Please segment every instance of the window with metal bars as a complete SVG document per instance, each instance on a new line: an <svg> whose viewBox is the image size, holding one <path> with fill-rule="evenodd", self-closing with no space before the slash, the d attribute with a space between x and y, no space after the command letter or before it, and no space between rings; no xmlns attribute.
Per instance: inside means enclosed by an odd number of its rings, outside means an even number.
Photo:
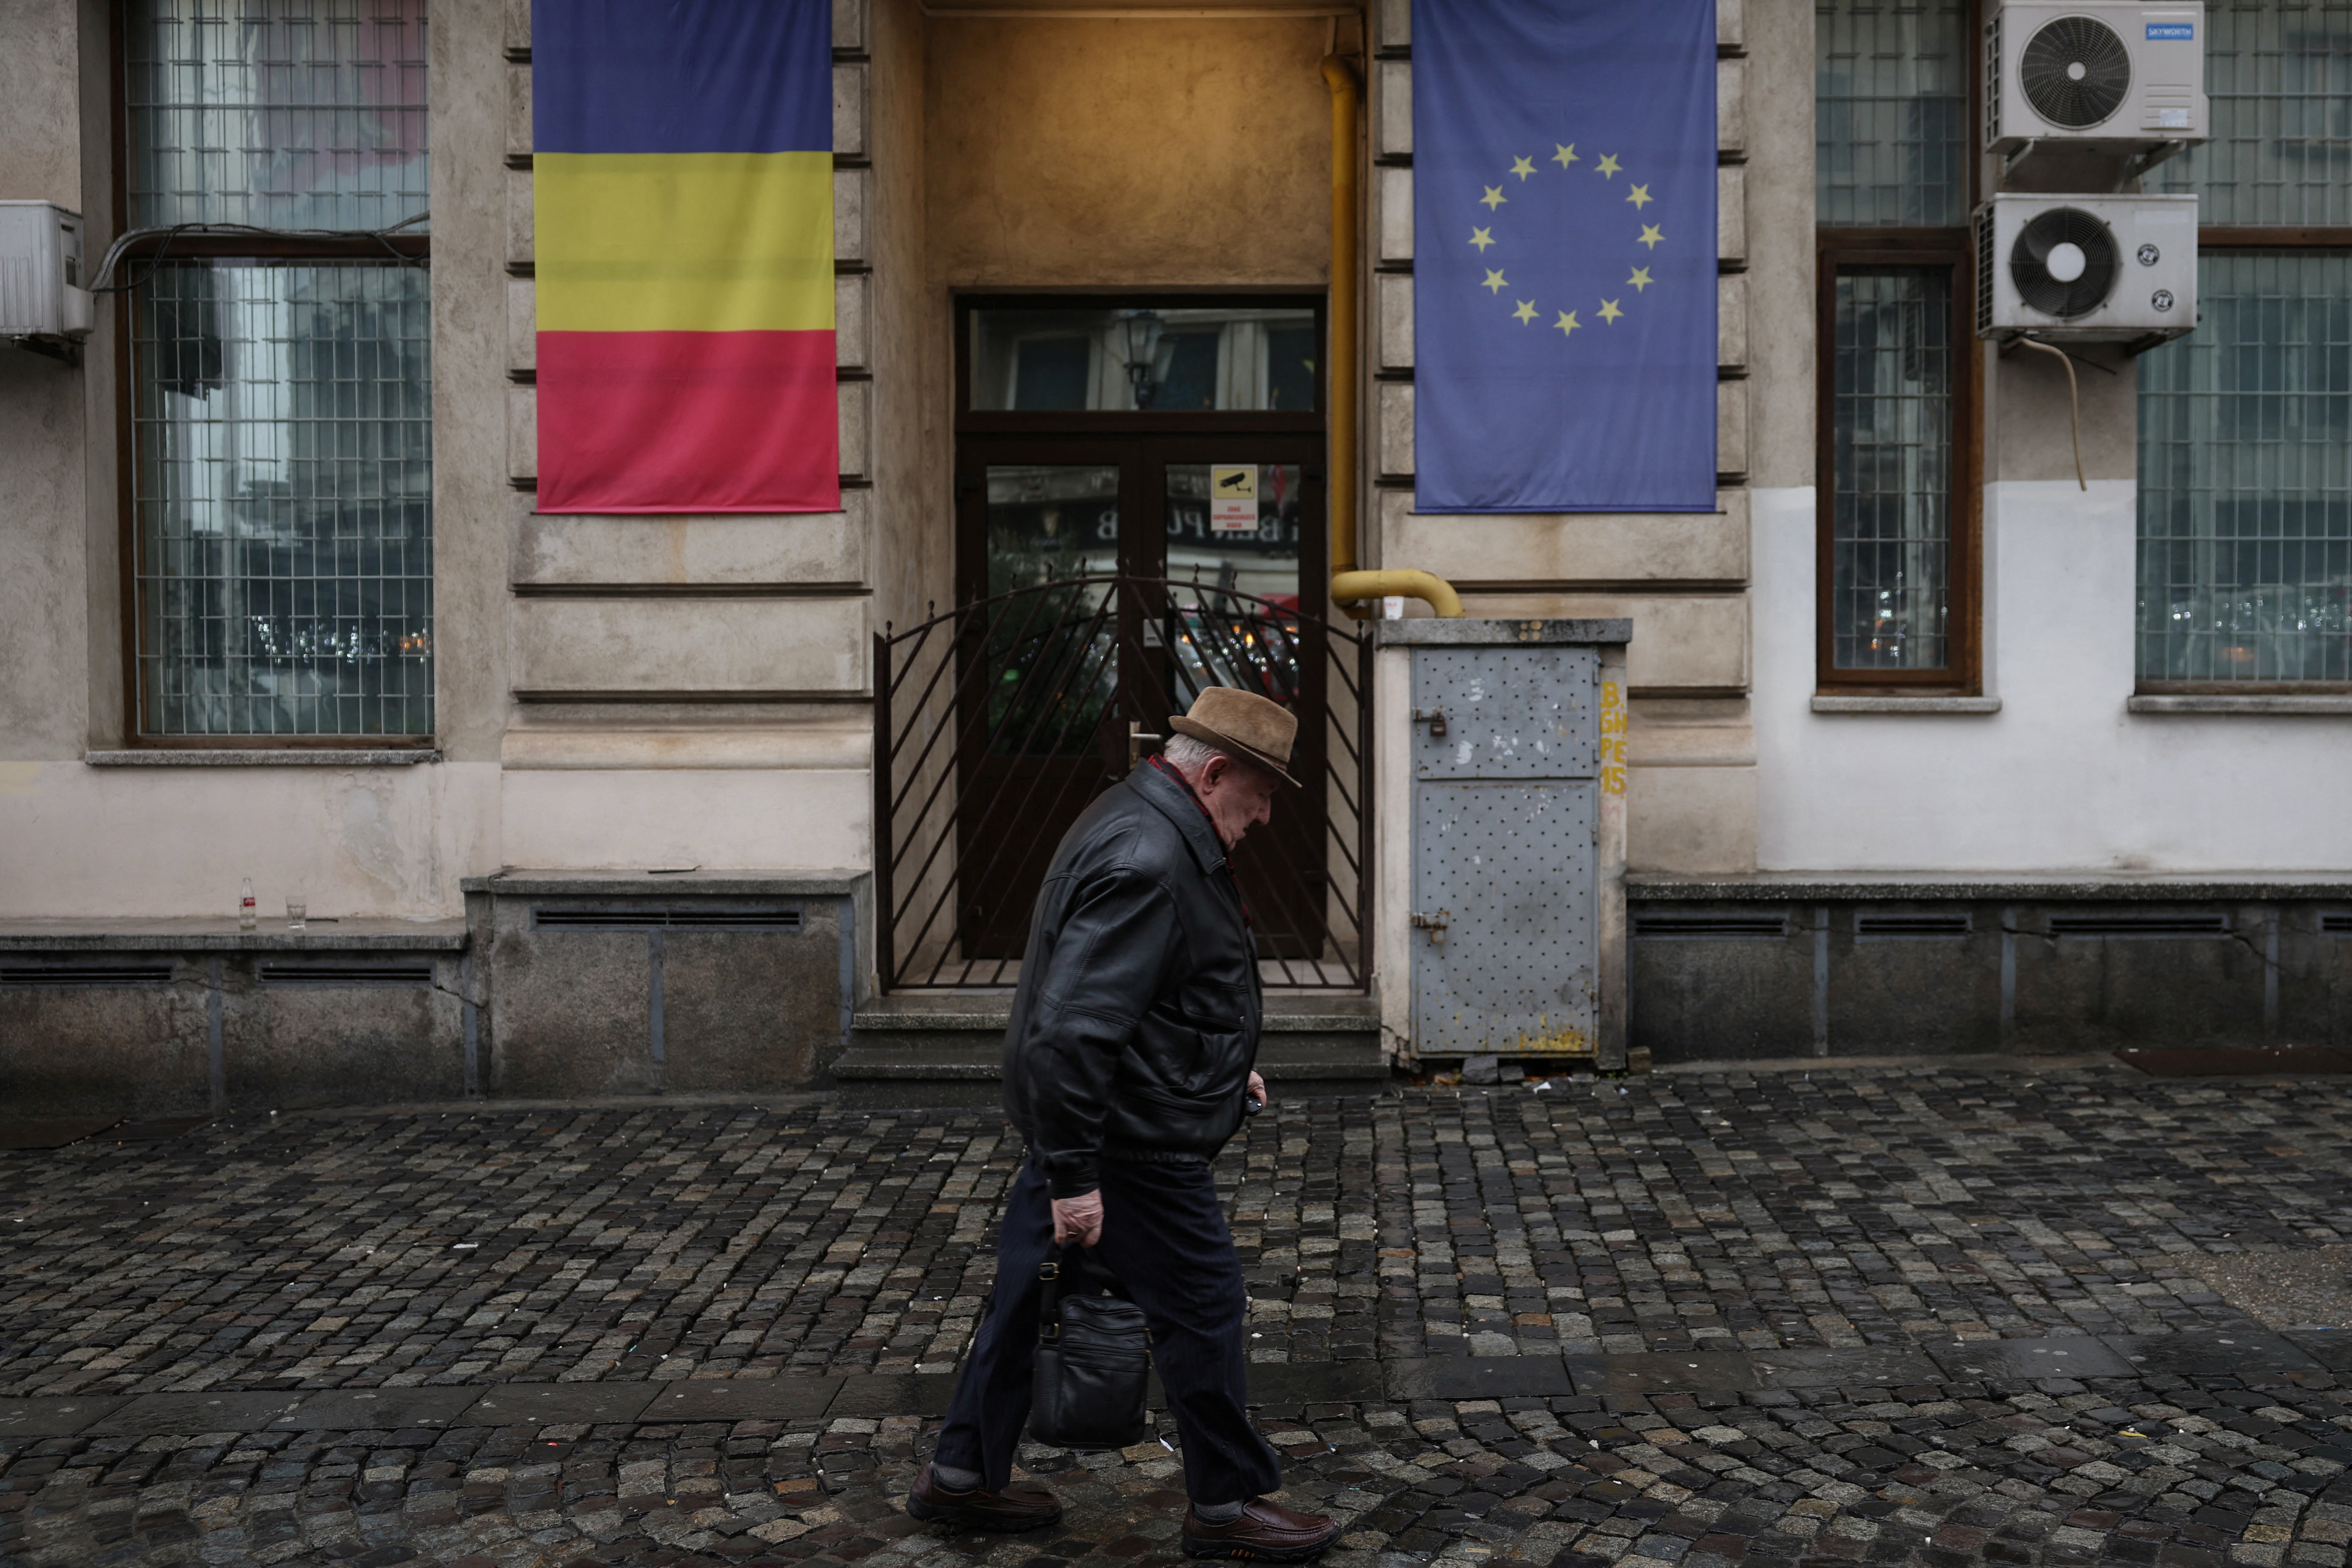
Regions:
<svg viewBox="0 0 2352 1568"><path fill-rule="evenodd" d="M129 697L141 740L171 743L426 741L434 730L431 368L425 0L129 0L122 34L125 209L139 236L119 266L130 402L126 532L134 596L129 616Z"/></svg>
<svg viewBox="0 0 2352 1568"><path fill-rule="evenodd" d="M1919 228L1954 226L1967 222L1970 22L1968 0L1933 0L1927 4L1889 4L1880 0L1822 0L1816 6L1816 221L1824 227L1894 226Z"/></svg>
<svg viewBox="0 0 2352 1568"><path fill-rule="evenodd" d="M2139 585L2137 671L2142 685L2156 689L2316 682L2352 689L2352 253L2252 249L2200 256L2199 331L2144 356L2139 368Z"/></svg>
<svg viewBox="0 0 2352 1568"><path fill-rule="evenodd" d="M1816 0L1816 185L1819 373L1817 682L1819 689L1972 692L1978 685L1974 399L1978 363L1964 316L1975 279L1969 221L1973 175L1971 106L1979 68L1973 0Z"/></svg>
<svg viewBox="0 0 2352 1568"><path fill-rule="evenodd" d="M2352 0L2207 0L2207 58L2212 139L2152 172L2150 187L2200 195L2200 324L2197 331L2139 359L2137 684L2144 692L2230 693L2266 688L2352 691Z"/></svg>

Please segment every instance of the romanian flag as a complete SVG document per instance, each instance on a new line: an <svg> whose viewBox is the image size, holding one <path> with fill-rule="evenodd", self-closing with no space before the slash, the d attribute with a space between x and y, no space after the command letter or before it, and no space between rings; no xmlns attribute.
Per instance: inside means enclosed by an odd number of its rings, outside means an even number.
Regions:
<svg viewBox="0 0 2352 1568"><path fill-rule="evenodd" d="M832 213L831 0L537 0L532 24L540 510L551 512L825 511L840 509Z"/></svg>

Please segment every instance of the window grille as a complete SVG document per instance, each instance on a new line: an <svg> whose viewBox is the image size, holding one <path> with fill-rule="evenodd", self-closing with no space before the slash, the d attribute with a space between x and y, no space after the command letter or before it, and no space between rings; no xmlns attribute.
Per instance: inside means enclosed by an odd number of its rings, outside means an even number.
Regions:
<svg viewBox="0 0 2352 1568"><path fill-rule="evenodd" d="M125 31L126 192L136 226L244 224L282 231L264 236L173 232L143 240L117 272L129 286L132 444L130 492L135 712L142 737L429 737L434 729L430 291L421 236L427 198L425 0L131 0Z"/></svg>
<svg viewBox="0 0 2352 1568"><path fill-rule="evenodd" d="M1949 268L1842 268L1835 279L1832 417L1833 455L1829 631L1833 669L1940 669L1950 663L1948 620L1952 571L1952 302Z"/></svg>
<svg viewBox="0 0 2352 1568"><path fill-rule="evenodd" d="M2138 679L2147 684L2352 682L2352 253L2256 251L2200 257L2200 330L2139 360L2139 526Z"/></svg>
<svg viewBox="0 0 2352 1568"><path fill-rule="evenodd" d="M1966 0L1933 0L1927 4L1889 4L1875 0L1825 0L1816 6L1817 222L1822 226L1948 227L1967 221L1968 83L1971 55Z"/></svg>
<svg viewBox="0 0 2352 1568"><path fill-rule="evenodd" d="M2151 171L2147 188L2200 196L2200 222L2208 226L2352 226L2352 0L2206 0L2206 71L2211 113L2210 140Z"/></svg>

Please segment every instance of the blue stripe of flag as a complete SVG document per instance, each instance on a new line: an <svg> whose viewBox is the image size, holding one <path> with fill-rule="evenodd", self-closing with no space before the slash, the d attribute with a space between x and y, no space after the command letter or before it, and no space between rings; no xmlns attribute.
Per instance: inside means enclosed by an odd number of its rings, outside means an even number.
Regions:
<svg viewBox="0 0 2352 1568"><path fill-rule="evenodd" d="M534 149L549 153L644 153L832 152L831 0L535 0L532 39Z"/></svg>

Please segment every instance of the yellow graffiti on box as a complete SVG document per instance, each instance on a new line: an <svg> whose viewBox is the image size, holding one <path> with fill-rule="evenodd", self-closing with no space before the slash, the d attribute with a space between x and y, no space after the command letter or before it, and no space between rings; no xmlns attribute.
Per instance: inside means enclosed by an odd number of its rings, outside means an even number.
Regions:
<svg viewBox="0 0 2352 1568"><path fill-rule="evenodd" d="M1626 735L1629 729L1629 712L1621 683L1611 680L1601 682L1601 704L1599 718L1599 757L1601 785L1606 795L1623 795L1626 788Z"/></svg>

